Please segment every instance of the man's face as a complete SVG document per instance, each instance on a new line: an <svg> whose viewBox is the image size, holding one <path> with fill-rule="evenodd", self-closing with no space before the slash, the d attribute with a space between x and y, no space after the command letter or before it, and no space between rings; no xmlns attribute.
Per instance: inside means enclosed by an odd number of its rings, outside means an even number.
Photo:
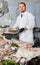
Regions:
<svg viewBox="0 0 40 65"><path fill-rule="evenodd" d="M20 4L19 7L20 12L25 12L26 10L26 8L24 4Z"/></svg>

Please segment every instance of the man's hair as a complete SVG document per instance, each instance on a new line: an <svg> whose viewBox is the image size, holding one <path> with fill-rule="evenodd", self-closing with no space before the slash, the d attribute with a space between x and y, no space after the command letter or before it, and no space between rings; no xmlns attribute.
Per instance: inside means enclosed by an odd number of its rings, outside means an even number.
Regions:
<svg viewBox="0 0 40 65"><path fill-rule="evenodd" d="M26 6L27 5L23 2L18 3L20 4L24 4L25 8Z"/></svg>

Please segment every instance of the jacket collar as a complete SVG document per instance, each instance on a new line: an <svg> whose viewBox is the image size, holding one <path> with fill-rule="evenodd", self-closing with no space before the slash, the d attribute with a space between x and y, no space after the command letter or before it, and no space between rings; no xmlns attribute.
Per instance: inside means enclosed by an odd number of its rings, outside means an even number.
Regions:
<svg viewBox="0 0 40 65"><path fill-rule="evenodd" d="M25 11L23 14L23 16L29 12ZM23 13L20 13L20 17L21 15Z"/></svg>

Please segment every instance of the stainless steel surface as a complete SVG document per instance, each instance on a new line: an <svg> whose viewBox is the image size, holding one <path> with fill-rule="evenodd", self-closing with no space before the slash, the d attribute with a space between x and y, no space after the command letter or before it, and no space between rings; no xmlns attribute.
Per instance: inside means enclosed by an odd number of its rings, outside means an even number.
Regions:
<svg viewBox="0 0 40 65"><path fill-rule="evenodd" d="M0 28L5 28L9 27L9 25L0 25Z"/></svg>
<svg viewBox="0 0 40 65"><path fill-rule="evenodd" d="M0 25L0 32L6 32L9 28L11 26L7 25Z"/></svg>

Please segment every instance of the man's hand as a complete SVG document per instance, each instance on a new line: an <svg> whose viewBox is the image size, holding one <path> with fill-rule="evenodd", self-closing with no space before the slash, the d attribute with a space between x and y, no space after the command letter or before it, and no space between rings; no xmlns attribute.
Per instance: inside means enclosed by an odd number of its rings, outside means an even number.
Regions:
<svg viewBox="0 0 40 65"><path fill-rule="evenodd" d="M19 29L19 33L23 32L24 30L24 28L20 28L22 29Z"/></svg>
<svg viewBox="0 0 40 65"><path fill-rule="evenodd" d="M26 29L27 31L27 27L23 27L25 31Z"/></svg>
<svg viewBox="0 0 40 65"><path fill-rule="evenodd" d="M19 33L23 32L24 30L28 30L26 29L28 28L24 27L20 29L19 28Z"/></svg>

